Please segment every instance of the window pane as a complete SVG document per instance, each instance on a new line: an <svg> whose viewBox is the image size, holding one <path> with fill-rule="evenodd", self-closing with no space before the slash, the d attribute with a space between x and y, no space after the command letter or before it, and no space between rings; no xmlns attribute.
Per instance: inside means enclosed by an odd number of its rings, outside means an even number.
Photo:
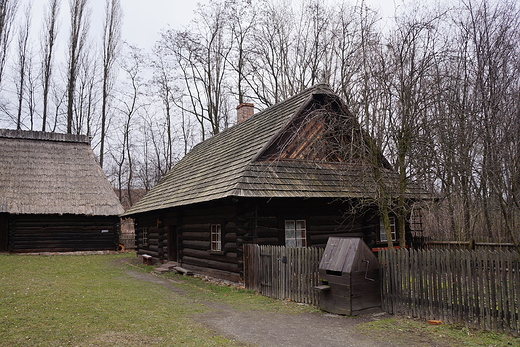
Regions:
<svg viewBox="0 0 520 347"><path fill-rule="evenodd" d="M221 225L219 224L213 224L210 226L211 234L211 247L210 247L212 251L220 251L222 250L221 237Z"/></svg>
<svg viewBox="0 0 520 347"><path fill-rule="evenodd" d="M394 217L390 217L390 229L391 233L392 241L396 241L396 228L395 219ZM387 241L386 233L384 228L383 221L384 220L380 219L380 241L385 242Z"/></svg>
<svg viewBox="0 0 520 347"><path fill-rule="evenodd" d="M296 246L299 247L306 247L306 221L304 220L299 220L297 221L296 222Z"/></svg>
<svg viewBox="0 0 520 347"><path fill-rule="evenodd" d="M285 223L285 243L286 247L296 247L295 230L295 221L293 220L286 220Z"/></svg>

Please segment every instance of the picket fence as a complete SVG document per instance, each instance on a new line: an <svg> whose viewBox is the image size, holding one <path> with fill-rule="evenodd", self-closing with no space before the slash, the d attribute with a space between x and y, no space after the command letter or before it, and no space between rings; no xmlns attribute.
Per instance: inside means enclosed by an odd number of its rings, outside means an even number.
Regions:
<svg viewBox="0 0 520 347"><path fill-rule="evenodd" d="M428 320L439 320L447 323L462 324L467 327L481 329L518 336L520 331L520 264L518 252L509 251L428 250L427 250L386 250L378 252L381 264L382 298L382 309L391 314L400 314Z"/></svg>
<svg viewBox="0 0 520 347"><path fill-rule="evenodd" d="M314 287L318 285L318 266L324 249L311 247L309 248L289 248L281 246L262 246L254 244L246 244L244 247L244 280L246 289L254 290L265 296L283 300L287 300L314 305L318 305L318 294Z"/></svg>

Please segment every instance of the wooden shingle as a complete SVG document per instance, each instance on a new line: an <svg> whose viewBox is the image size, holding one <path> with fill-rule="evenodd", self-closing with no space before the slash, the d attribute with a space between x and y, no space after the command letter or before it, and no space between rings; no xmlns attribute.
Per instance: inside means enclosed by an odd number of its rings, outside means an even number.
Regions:
<svg viewBox="0 0 520 347"><path fill-rule="evenodd" d="M373 181L370 167L362 162L353 163L305 160L314 151L296 146L288 147L284 154L276 158L277 149L285 136L292 131L294 122L315 104L327 97L337 104L338 116L348 118L351 124L358 124L348 112L339 99L327 85L319 84L260 112L240 123L197 145L164 176L156 186L128 211L125 215L132 215L145 212L210 201L228 197L304 197L350 198L373 197L376 193L376 187ZM390 186L398 180L395 172L383 167L383 174ZM317 138L302 142L301 146L312 146L319 137L320 133L307 127L305 132ZM408 193L411 197L423 193L420 189L410 186Z"/></svg>

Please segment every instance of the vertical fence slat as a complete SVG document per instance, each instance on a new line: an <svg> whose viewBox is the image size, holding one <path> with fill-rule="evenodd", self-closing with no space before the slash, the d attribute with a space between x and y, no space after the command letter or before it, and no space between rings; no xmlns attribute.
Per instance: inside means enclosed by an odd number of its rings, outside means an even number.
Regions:
<svg viewBox="0 0 520 347"><path fill-rule="evenodd" d="M440 319L447 322L461 323L468 327L506 333L519 336L520 284L520 264L517 252L501 252L485 250L474 251L462 250L434 250L414 251L400 250L390 250L380 251L379 256L381 267L382 308L389 313L401 313L424 319Z"/></svg>

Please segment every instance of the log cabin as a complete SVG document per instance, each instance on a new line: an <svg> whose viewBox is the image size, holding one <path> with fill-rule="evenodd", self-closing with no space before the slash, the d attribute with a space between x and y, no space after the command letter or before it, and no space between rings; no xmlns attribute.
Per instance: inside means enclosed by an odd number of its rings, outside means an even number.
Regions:
<svg viewBox="0 0 520 347"><path fill-rule="evenodd" d="M123 209L93 152L88 136L28 131L0 129L0 252L55 252L117 250L119 233L118 232L119 215L123 213Z"/></svg>
<svg viewBox="0 0 520 347"><path fill-rule="evenodd" d="M237 109L237 124L197 145L182 159L136 204L124 214L135 219L138 254L150 255L157 261L177 261L185 268L207 275L233 281L241 281L243 277L242 246L247 243L293 247L325 247L330 236L363 238L369 246L386 245L385 234L381 232L378 208L373 202L377 194L373 166L369 163L366 143L367 137L356 119L347 109L342 101L327 85L319 84L255 114L253 104L242 104ZM397 175L378 151L377 157L382 179L390 186L397 181ZM423 193L420 188L410 185L406 194L411 199Z"/></svg>

